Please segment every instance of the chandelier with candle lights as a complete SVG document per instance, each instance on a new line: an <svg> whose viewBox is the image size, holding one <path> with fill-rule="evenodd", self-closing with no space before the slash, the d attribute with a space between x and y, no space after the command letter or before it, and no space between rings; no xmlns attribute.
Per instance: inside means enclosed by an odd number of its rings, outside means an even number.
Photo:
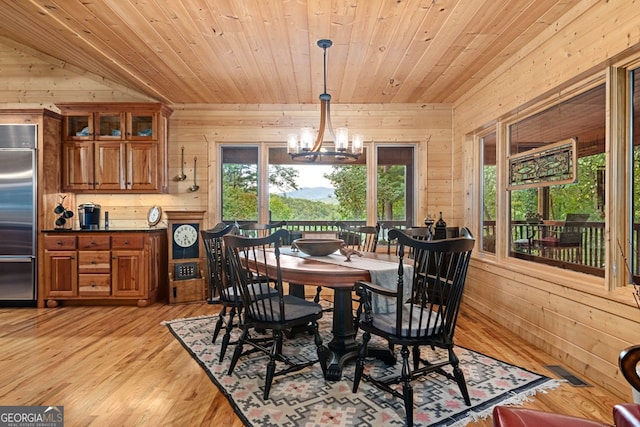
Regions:
<svg viewBox="0 0 640 427"><path fill-rule="evenodd" d="M319 159L334 159L341 162L355 162L363 152L363 136L359 134L353 135L351 146L349 146L348 131L347 127L339 127L334 131L331 121L330 110L331 95L327 93L327 59L327 48L332 47L332 41L327 39L320 39L316 44L323 49L324 57L324 91L319 97L321 104L320 126L314 140L314 130L310 127L303 127L300 134L289 134L287 144L287 151L293 160L305 162L313 162ZM329 148L323 147L325 127L334 143L333 147Z"/></svg>

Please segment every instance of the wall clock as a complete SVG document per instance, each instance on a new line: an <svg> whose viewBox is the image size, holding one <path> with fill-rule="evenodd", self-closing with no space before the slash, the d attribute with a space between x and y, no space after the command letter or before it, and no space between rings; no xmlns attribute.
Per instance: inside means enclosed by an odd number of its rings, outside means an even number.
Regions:
<svg viewBox="0 0 640 427"><path fill-rule="evenodd" d="M162 214L162 209L158 206L152 206L149 210L147 214L147 221L149 226L151 227L156 225L160 222Z"/></svg>
<svg viewBox="0 0 640 427"><path fill-rule="evenodd" d="M167 221L167 231L169 255L168 260L169 290L169 304L197 301L202 301L206 298L205 273L205 260L200 256L205 253L200 236L203 221L204 211L165 210Z"/></svg>
<svg viewBox="0 0 640 427"><path fill-rule="evenodd" d="M174 259L197 258L199 257L199 244L198 240L199 230L199 224L195 223L189 223L187 224L172 224L173 257Z"/></svg>

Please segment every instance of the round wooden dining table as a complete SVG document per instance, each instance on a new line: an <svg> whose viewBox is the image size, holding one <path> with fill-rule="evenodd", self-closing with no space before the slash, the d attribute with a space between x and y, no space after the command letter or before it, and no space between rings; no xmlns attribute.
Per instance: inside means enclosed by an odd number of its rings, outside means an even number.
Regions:
<svg viewBox="0 0 640 427"><path fill-rule="evenodd" d="M328 343L329 353L326 376L327 380L336 381L341 379L344 364L358 356L359 345L356 339L356 332L354 323L352 303L352 291L356 281L367 281L371 279L369 270L351 267L347 261L342 265L322 261L318 258L300 256L291 253L287 248L283 248L280 257L282 280L289 283L290 289L290 294L304 297L304 285L320 286L334 289L334 302L332 328L333 339ZM365 253L365 257L385 261L397 262L397 256L379 253ZM395 357L387 350L371 354L390 364L395 363ZM268 267L275 268L276 264L275 253L270 253L266 260Z"/></svg>

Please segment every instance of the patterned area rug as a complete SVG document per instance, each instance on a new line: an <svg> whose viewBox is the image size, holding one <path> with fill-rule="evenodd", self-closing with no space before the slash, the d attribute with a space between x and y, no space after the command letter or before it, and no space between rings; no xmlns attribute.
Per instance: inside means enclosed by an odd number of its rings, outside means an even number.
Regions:
<svg viewBox="0 0 640 427"><path fill-rule="evenodd" d="M335 382L324 381L319 363L297 372L275 378L267 402L262 399L267 357L258 352L241 358L232 375L228 377L227 372L234 346L230 345L222 363L218 362L222 332L215 345L210 343L217 316L206 317L172 320L165 323L173 334L204 369L211 379L227 397L237 414L247 426L403 426L405 417L403 403L362 381L357 393L352 393L354 362L350 362L344 370L342 380ZM465 375L472 403L470 407L466 407L456 383L434 373L430 376L414 382L414 424L418 426L464 426L470 422L489 416L494 405L519 404L539 392L558 387L557 381L458 346L456 352ZM299 334L285 343L285 352L289 357L316 358L312 336ZM331 339L331 313L324 313L320 326L325 346ZM367 369L391 372L397 370L399 365L389 367L377 360L367 365ZM441 359L447 353L436 351ZM422 349L426 354L432 349Z"/></svg>

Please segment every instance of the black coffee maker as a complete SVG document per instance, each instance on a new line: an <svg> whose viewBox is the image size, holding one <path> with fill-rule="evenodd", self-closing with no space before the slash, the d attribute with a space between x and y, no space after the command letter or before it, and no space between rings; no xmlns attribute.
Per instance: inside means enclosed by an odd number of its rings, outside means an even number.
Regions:
<svg viewBox="0 0 640 427"><path fill-rule="evenodd" d="M85 203L78 206L78 215L81 229L86 229L90 230L95 229L99 229L101 210L101 206L93 203Z"/></svg>

